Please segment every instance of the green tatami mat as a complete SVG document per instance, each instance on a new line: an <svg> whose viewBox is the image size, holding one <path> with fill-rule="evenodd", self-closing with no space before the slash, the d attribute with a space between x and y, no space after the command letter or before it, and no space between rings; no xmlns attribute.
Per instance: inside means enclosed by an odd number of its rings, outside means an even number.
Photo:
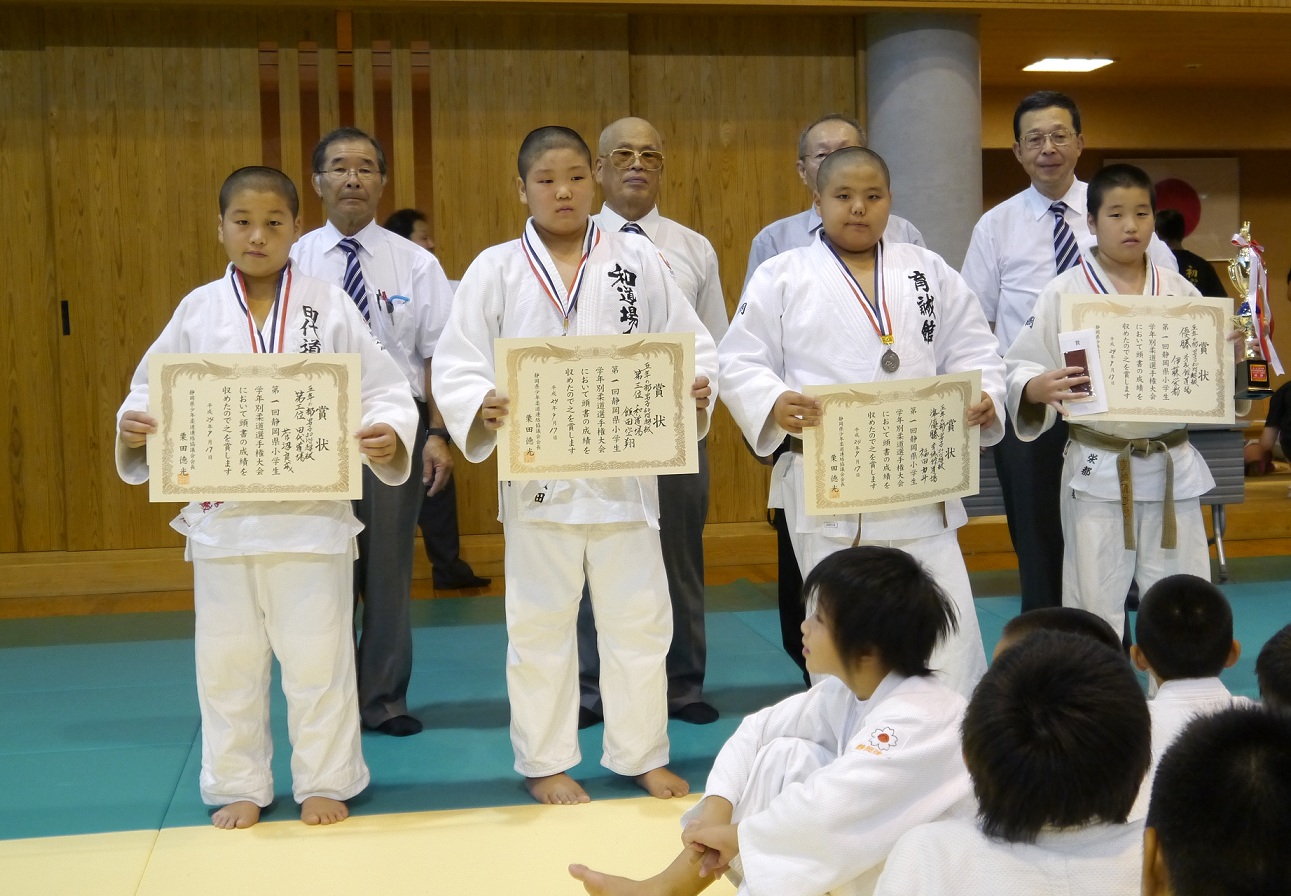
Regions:
<svg viewBox="0 0 1291 896"><path fill-rule="evenodd" d="M0 839L206 825L209 816L196 790L200 743L192 654L192 613L0 621L0 794ZM504 674L506 643L501 598L473 597L414 602L414 669L408 703L427 728L420 736L396 739L366 732L362 743L374 783L352 806L356 816L526 804L529 800L512 768ZM737 582L709 589L707 698L722 711L722 719L708 727L669 723L674 768L700 790L713 757L743 716L803 688L799 669L781 649L774 583ZM1291 620L1291 587L1273 574L1288 565L1280 557L1265 566L1253 560L1232 561L1232 582L1222 587L1233 603L1237 636L1245 645L1241 661L1222 676L1232 691L1255 696L1253 661L1266 638ZM1018 599L1006 591L1011 572L973 575L979 594L976 607L988 656L1004 623L1018 611ZM573 771L596 799L638 796L637 787L599 767L601 726L579 733L583 760ZM275 678L272 703L277 801L265 815L266 820L289 820L298 814L291 797L285 707Z"/></svg>

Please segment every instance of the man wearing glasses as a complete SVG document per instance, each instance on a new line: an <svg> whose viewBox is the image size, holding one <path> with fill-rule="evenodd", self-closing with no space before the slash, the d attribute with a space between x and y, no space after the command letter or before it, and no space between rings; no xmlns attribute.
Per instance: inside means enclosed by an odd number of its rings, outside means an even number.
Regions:
<svg viewBox="0 0 1291 896"><path fill-rule="evenodd" d="M714 249L704 236L660 215L657 206L664 162L662 138L648 121L629 117L611 123L600 135L593 175L601 187L605 202L594 220L604 230L630 232L652 241L673 272L677 283L716 343L720 341L729 324ZM660 538L673 612L673 639L666 660L669 716L694 724L708 724L718 719L718 710L703 700L702 690L706 664L703 533L708 507L709 479L706 439L699 440L699 472L658 477ZM589 601L585 593L579 612L580 694L580 728L595 724L602 716L596 634Z"/></svg>
<svg viewBox="0 0 1291 896"><path fill-rule="evenodd" d="M831 153L841 148L866 145L866 133L856 120L837 114L828 114L809 124L799 136L797 171L810 196L816 191L816 176L821 163ZM822 226L820 215L813 205L803 212L775 221L759 232L752 242L745 280L745 286L757 267L766 260L790 249L809 246ZM891 214L883 236L889 242L911 243L920 246L925 246L921 233L909 221Z"/></svg>
<svg viewBox="0 0 1291 896"><path fill-rule="evenodd" d="M365 528L357 536L359 554L355 566L355 593L363 601L362 629L357 652L357 672L361 719L364 727L397 737L420 733L423 724L409 713L406 698L412 664L410 601L415 531L423 494L434 494L444 487L453 469L447 432L430 396L430 359L452 303L451 289L438 261L426 250L380 226L374 219L386 181L386 159L378 142L359 128L342 128L324 136L314 150L312 183L327 216L327 224L301 237L290 253L301 273L338 285L349 295L369 323L373 334L403 372L424 417L414 452L422 458L422 474L413 473L402 486L385 486L364 466L363 498L355 503L355 512Z"/></svg>
<svg viewBox="0 0 1291 896"><path fill-rule="evenodd" d="M961 273L978 298L998 340L998 350L1003 355L1029 317L1040 291L1057 275L1079 263L1079 256L1096 242L1087 225L1086 183L1075 178L1075 167L1084 146L1079 109L1071 98L1055 91L1040 91L1024 98L1013 113L1014 154L1031 180L1030 186L984 214L975 227ZM1023 611L1061 605L1063 542L1059 505L1064 450L1068 427L1062 419L1033 442L1019 442L1010 419L1003 440L993 448L1011 537L1018 558ZM1149 259L1159 267L1178 270L1170 249L1154 236L1149 246Z"/></svg>

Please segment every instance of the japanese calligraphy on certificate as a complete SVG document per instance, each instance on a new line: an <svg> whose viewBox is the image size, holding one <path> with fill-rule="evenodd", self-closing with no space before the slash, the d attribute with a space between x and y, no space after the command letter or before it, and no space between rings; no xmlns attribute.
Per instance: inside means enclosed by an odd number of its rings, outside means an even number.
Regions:
<svg viewBox="0 0 1291 896"><path fill-rule="evenodd" d="M689 473L698 470L696 409L691 390L695 377L694 333L649 333L628 335L495 340L497 392L510 398L510 411L498 433L498 473L500 480L563 479Z"/></svg>
<svg viewBox="0 0 1291 896"><path fill-rule="evenodd" d="M1111 295L1063 296L1062 313L1063 330L1095 330L1101 371L1091 371L1091 380L1107 399L1107 411L1082 418L1090 421L1230 424L1234 422L1234 352L1226 338L1232 313L1232 299L1161 296L1134 298Z"/></svg>
<svg viewBox="0 0 1291 896"><path fill-rule="evenodd" d="M964 425L969 407L981 399L980 370L961 374L851 385L808 386L802 392L821 401L822 424L803 430L805 502L808 515L823 515L898 509L943 501L978 492L980 427Z"/></svg>
<svg viewBox="0 0 1291 896"><path fill-rule="evenodd" d="M149 358L149 413L158 420L158 433L148 439L151 501L229 500L250 501L360 498L362 492L361 457L353 433L361 428L360 365L358 354L157 354Z"/></svg>

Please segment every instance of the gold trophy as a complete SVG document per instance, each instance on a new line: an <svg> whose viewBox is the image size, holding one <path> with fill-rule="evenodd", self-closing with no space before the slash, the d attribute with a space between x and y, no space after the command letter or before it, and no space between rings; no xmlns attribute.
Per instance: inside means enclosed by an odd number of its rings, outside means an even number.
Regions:
<svg viewBox="0 0 1291 896"><path fill-rule="evenodd" d="M1242 299L1237 314L1232 320L1233 326L1244 333L1243 358L1236 365L1236 399L1263 399L1271 396L1269 362L1265 359L1260 345L1259 330L1261 323L1250 304L1248 293L1253 264L1262 264L1258 258L1253 261L1253 250L1248 244L1240 248L1237 254L1228 264L1228 274ZM1243 223L1240 233L1241 239L1250 244L1250 221Z"/></svg>

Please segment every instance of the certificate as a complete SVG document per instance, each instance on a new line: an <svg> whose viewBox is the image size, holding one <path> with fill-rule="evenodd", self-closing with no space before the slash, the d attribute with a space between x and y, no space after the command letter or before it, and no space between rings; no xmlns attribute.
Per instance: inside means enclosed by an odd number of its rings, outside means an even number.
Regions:
<svg viewBox="0 0 1291 896"><path fill-rule="evenodd" d="M691 390L695 378L694 333L650 333L626 335L494 340L498 393L510 397L510 410L498 434L498 474L500 480L572 479L686 473L698 471L696 406Z"/></svg>
<svg viewBox="0 0 1291 896"><path fill-rule="evenodd" d="M158 432L148 438L151 502L181 501L351 499L362 497L361 456L353 433L361 428L360 363L358 354L157 354L149 357L149 413L157 420Z"/></svg>
<svg viewBox="0 0 1291 896"><path fill-rule="evenodd" d="M980 427L966 425L968 408L981 400L980 370L961 374L851 385L808 386L802 392L821 401L822 424L803 429L805 504L809 516L891 510L930 504L978 492Z"/></svg>
<svg viewBox="0 0 1291 896"><path fill-rule="evenodd" d="M1232 311L1232 299L1162 296L1137 298L1112 295L1072 295L1062 297L1062 330L1096 330L1101 376L1092 374L1107 402L1107 412L1084 415L1082 421L1227 424L1234 423L1234 352L1227 339Z"/></svg>

